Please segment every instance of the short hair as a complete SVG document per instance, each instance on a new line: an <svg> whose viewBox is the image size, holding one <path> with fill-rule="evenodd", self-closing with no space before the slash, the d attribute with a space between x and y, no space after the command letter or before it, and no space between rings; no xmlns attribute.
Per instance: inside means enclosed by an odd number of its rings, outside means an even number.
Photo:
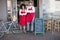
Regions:
<svg viewBox="0 0 60 40"><path fill-rule="evenodd" d="M29 3L33 3L31 0Z"/></svg>
<svg viewBox="0 0 60 40"><path fill-rule="evenodd" d="M25 4L21 4L20 7L21 10L23 5L25 10L26 9L26 5Z"/></svg>

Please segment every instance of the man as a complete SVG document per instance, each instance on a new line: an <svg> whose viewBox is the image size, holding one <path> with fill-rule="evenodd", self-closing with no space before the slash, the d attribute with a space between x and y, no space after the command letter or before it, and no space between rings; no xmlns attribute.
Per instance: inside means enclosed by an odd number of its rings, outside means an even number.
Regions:
<svg viewBox="0 0 60 40"><path fill-rule="evenodd" d="M29 2L29 5L27 7L27 31L29 31L33 32L33 27L34 29L33 25L33 23L35 16L35 7L34 7L32 2ZM31 24L31 25L30 26L30 24Z"/></svg>

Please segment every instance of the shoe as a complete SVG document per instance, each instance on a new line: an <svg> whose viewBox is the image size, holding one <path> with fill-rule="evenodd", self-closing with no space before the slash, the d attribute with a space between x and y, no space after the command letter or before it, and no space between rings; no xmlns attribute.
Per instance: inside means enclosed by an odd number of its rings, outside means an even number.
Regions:
<svg viewBox="0 0 60 40"><path fill-rule="evenodd" d="M23 30L24 33L26 33L26 30Z"/></svg>
<svg viewBox="0 0 60 40"><path fill-rule="evenodd" d="M30 30L26 30L26 32L30 32Z"/></svg>

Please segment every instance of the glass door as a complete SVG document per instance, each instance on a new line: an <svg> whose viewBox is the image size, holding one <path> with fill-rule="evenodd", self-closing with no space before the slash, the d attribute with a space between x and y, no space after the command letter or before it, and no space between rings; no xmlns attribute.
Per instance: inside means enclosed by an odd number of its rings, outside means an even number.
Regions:
<svg viewBox="0 0 60 40"><path fill-rule="evenodd" d="M8 13L12 13L12 0L7 0L7 9Z"/></svg>
<svg viewBox="0 0 60 40"><path fill-rule="evenodd" d="M12 14L16 16L17 17L17 0L12 0ZM17 20L18 20L19 19L17 19Z"/></svg>
<svg viewBox="0 0 60 40"><path fill-rule="evenodd" d="M17 19L17 0L7 0L7 5L8 15L7 16L12 14L12 16L16 16Z"/></svg>

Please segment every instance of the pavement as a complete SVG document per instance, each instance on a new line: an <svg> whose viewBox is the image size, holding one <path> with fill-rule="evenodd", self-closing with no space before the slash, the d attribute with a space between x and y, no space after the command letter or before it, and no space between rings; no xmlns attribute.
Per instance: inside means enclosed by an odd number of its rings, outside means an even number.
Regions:
<svg viewBox="0 0 60 40"><path fill-rule="evenodd" d="M6 34L1 38L0 39L1 40L60 40L60 31L59 33L57 32L52 32L54 33L50 32L46 32L44 35L38 34L35 36L34 33L25 33L27 34L21 33L17 33L13 34L15 33Z"/></svg>

